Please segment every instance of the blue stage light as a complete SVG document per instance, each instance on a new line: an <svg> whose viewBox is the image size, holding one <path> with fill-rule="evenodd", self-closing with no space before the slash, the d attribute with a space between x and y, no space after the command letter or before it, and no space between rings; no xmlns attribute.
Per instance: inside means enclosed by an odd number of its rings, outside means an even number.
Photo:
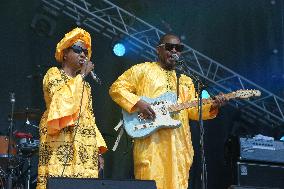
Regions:
<svg viewBox="0 0 284 189"><path fill-rule="evenodd" d="M125 55L125 50L126 52L125 46L121 43L116 43L113 47L113 51L116 56L120 56L120 57Z"/></svg>
<svg viewBox="0 0 284 189"><path fill-rule="evenodd" d="M206 99L210 98L210 97L209 93L205 90L203 90L202 93L202 99Z"/></svg>

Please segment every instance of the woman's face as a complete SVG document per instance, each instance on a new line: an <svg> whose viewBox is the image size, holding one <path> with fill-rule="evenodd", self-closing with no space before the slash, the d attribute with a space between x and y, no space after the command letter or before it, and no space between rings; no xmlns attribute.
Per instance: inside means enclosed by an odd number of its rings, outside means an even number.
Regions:
<svg viewBox="0 0 284 189"><path fill-rule="evenodd" d="M76 41L72 46L67 49L65 54L64 55L65 58L64 61L65 62L67 66L71 66L73 69L80 70L82 66L85 62L88 56L88 50L86 47L85 43L81 41Z"/></svg>

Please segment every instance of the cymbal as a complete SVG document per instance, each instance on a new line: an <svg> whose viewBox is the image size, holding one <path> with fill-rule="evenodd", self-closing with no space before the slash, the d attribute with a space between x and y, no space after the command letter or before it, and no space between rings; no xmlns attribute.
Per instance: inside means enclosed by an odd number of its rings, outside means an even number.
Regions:
<svg viewBox="0 0 284 189"><path fill-rule="evenodd" d="M14 119L23 120L39 120L41 115L41 113L39 109L33 108L28 108L28 107L23 110L19 111L15 111L13 114ZM11 115L10 116L11 118Z"/></svg>

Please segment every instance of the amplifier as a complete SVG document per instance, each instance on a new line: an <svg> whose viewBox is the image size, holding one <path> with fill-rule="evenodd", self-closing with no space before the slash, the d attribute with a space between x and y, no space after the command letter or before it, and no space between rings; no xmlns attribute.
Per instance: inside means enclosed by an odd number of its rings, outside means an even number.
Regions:
<svg viewBox="0 0 284 189"><path fill-rule="evenodd" d="M268 187L275 188L284 189L284 166L271 165L265 164L252 163L242 162L237 162L237 184L243 186L241 185L248 186L263 187L270 188Z"/></svg>
<svg viewBox="0 0 284 189"><path fill-rule="evenodd" d="M56 177L52 177L48 179L47 184L47 189L156 189L156 185L155 181L149 180L109 180L103 179L79 178L68 178Z"/></svg>
<svg viewBox="0 0 284 189"><path fill-rule="evenodd" d="M240 147L240 160L246 160L259 161L275 163L284 163L284 142L282 141L268 140L249 138L241 138L239 139Z"/></svg>

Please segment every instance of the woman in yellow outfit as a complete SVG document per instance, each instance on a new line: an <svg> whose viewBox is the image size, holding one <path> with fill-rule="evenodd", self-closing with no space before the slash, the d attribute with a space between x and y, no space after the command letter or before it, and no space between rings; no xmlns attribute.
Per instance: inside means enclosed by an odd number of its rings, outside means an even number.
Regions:
<svg viewBox="0 0 284 189"><path fill-rule="evenodd" d="M134 159L134 173L136 179L149 180L155 180L158 189L188 189L189 170L193 160L194 151L193 150L189 125L189 120L198 120L198 114L197 107L192 109L182 110L177 116L182 123L181 127L174 129L161 129L146 138L134 140L134 147L133 151ZM177 79L175 71L175 61L172 55L175 54L180 55L182 48L179 38L173 35L167 34L161 38L157 50L159 62L148 62L136 65L132 67L121 75L112 85L109 91L111 98L124 109L130 113L136 111L141 112L144 118L151 119L155 119L155 113L148 103L140 99L141 95L150 98L155 98L167 92L172 92L176 93L177 89ZM179 102L187 102L197 99L192 79L182 74L179 80ZM216 98L216 103L212 104L203 105L203 119L209 119L213 118L217 115L218 109L226 100L224 97Z"/></svg>
<svg viewBox="0 0 284 189"><path fill-rule="evenodd" d="M53 67L49 69L44 77L43 84L43 89L46 106L46 110L43 115L40 124L40 140L39 157L38 176L37 189L45 189L48 177L94 178L98 178L98 163L99 155L105 152L107 148L104 140L96 125L92 107L92 98L90 85L83 79L93 70L94 66L90 61L91 53L91 38L89 33L80 28L76 28L71 31L57 44L55 56L57 62L61 63L61 68Z"/></svg>

